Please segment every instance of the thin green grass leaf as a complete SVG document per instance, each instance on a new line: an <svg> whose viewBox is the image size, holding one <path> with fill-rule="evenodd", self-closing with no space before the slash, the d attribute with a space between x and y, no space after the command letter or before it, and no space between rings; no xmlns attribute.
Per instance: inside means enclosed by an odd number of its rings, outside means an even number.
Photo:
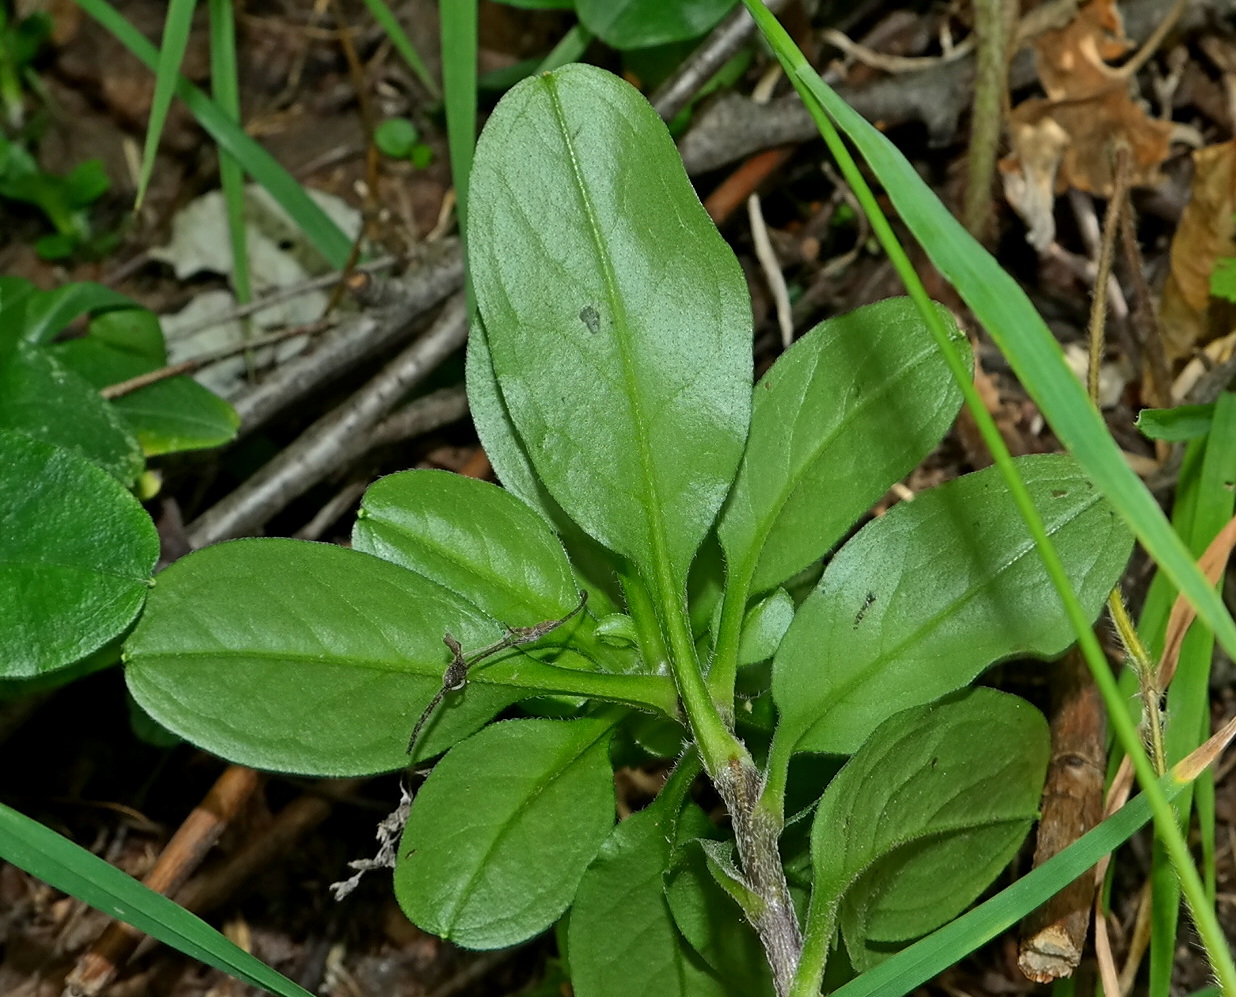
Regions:
<svg viewBox="0 0 1236 997"><path fill-rule="evenodd" d="M478 23L477 0L452 0L440 7L444 91L449 149L461 237L466 238L467 220L468 182L476 140L477 110L477 87ZM471 296L469 280L469 301Z"/></svg>
<svg viewBox="0 0 1236 997"><path fill-rule="evenodd" d="M430 73L423 59L389 7L383 0L364 0L366 7L385 33L393 46L429 93L436 98L441 95L440 89ZM445 16L445 8L453 4L443 4L443 16Z"/></svg>
<svg viewBox="0 0 1236 997"><path fill-rule="evenodd" d="M223 110L203 92L181 77L175 91L201 125L216 142L222 151L234 156L248 174L271 194L333 267L342 269L349 258L352 241L309 196L303 187L264 149L233 122ZM78 5L107 30L147 67L153 70L158 66L158 50L106 0L79 0Z"/></svg>
<svg viewBox="0 0 1236 997"><path fill-rule="evenodd" d="M153 172L159 143L179 77L179 72L187 45L197 0L169 0L157 63L155 85L149 117L136 196L135 209L140 209Z"/></svg>
<svg viewBox="0 0 1236 997"><path fill-rule="evenodd" d="M221 109L238 128L240 124L240 104L233 0L209 0L211 40L211 69L213 96ZM252 300L252 295L244 213L244 180L241 165L235 157L220 149L219 172L226 210L233 259L232 280L237 303L245 304Z"/></svg>
<svg viewBox="0 0 1236 997"><path fill-rule="evenodd" d="M548 72L580 59L595 36L581 24L576 24L562 38L536 68L537 73Z"/></svg>
<svg viewBox="0 0 1236 997"><path fill-rule="evenodd" d="M236 945L204 921L78 845L20 813L0 804L0 857L54 887L192 957L249 984L284 997L308 997L312 995Z"/></svg>

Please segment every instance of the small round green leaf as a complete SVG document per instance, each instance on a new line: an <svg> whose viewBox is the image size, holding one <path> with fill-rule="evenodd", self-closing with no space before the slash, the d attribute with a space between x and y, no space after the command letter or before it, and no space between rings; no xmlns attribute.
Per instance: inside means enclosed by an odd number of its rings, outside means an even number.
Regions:
<svg viewBox="0 0 1236 997"><path fill-rule="evenodd" d="M142 606L159 549L158 536L149 516L133 496L107 473L77 454L22 435L0 431L0 594L0 674L8 678L33 677L68 665L97 650L130 624Z"/></svg>
<svg viewBox="0 0 1236 997"><path fill-rule="evenodd" d="M661 0L577 0L576 7L582 24L610 46L619 49L641 48L697 38L712 29L735 4L736 0L677 0L673 3L666 3Z"/></svg>
<svg viewBox="0 0 1236 997"><path fill-rule="evenodd" d="M396 899L416 925L470 949L495 949L520 943L549 927L569 905L582 876L614 824L614 792L607 748L613 724L597 718L568 721L522 720L493 724L459 744L438 764L416 796L401 842L395 874Z"/></svg>

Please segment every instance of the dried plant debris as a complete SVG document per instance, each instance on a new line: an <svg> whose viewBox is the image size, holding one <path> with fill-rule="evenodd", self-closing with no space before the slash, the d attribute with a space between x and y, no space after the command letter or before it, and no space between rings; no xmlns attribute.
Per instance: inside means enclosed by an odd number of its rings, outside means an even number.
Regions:
<svg viewBox="0 0 1236 997"><path fill-rule="evenodd" d="M1159 168L1168 155L1175 126L1170 122L1151 118L1131 92L1129 67L1114 68L1110 61L1127 54L1133 47L1113 0L1092 0L1064 27L1044 32L1033 41L1039 78L1047 97L1030 99L1013 108L1008 125L1012 152L1000 164L1007 199L1029 226L1027 239L1043 253L1056 236L1052 211L1055 196L1070 188L1110 197L1114 185L1114 151L1124 146L1131 152L1131 184L1154 187L1161 179Z"/></svg>

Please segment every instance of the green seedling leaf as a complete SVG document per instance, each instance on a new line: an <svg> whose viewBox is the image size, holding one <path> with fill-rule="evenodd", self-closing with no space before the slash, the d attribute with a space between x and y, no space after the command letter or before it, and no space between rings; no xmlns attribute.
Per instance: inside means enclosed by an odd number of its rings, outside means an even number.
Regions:
<svg viewBox="0 0 1236 997"><path fill-rule="evenodd" d="M85 315L117 309L135 310L135 303L125 295L93 282L76 282L48 291L35 291L25 298L25 312L22 324L22 338L32 344L47 344L73 321Z"/></svg>
<svg viewBox="0 0 1236 997"><path fill-rule="evenodd" d="M474 207L468 230L470 268L501 393L530 462L561 507L597 540L631 560L660 588L683 584L689 564L724 498L743 449L750 408L750 312L745 282L735 257L702 209L661 120L633 87L594 67L573 65L521 82L499 103L478 144L471 184ZM527 348L534 329L539 349Z"/></svg>
<svg viewBox="0 0 1236 997"><path fill-rule="evenodd" d="M1216 260L1210 279L1210 292L1212 296L1221 298L1230 302L1236 302L1236 258L1221 258Z"/></svg>
<svg viewBox="0 0 1236 997"><path fill-rule="evenodd" d="M961 396L911 300L895 297L822 322L787 350L755 387L750 439L735 485L717 529L734 577L757 593L776 586L828 552L854 523L886 490L923 460L951 425L961 404ZM949 316L948 325L958 343L965 339Z"/></svg>
<svg viewBox="0 0 1236 997"><path fill-rule="evenodd" d="M1134 425L1146 438L1171 442L1182 442L1203 437L1210 432L1215 407L1212 403L1204 405L1182 405L1164 409L1141 409Z"/></svg>
<svg viewBox="0 0 1236 997"><path fill-rule="evenodd" d="M312 997L309 993L262 962L190 912L80 846L10 808L0 805L0 857L54 887L186 954L250 984L282 997Z"/></svg>
<svg viewBox="0 0 1236 997"><path fill-rule="evenodd" d="M180 376L151 384L114 400L111 405L134 433L146 456L219 446L234 438L240 421L232 406L189 377ZM100 390L161 368L168 362L159 317L145 309L131 307L105 312L92 320L88 335L51 346L55 358Z"/></svg>
<svg viewBox="0 0 1236 997"><path fill-rule="evenodd" d="M439 688L450 655L441 638L447 629L467 646L491 642L501 631L467 602L418 575L370 555L330 545L274 539L226 542L188 555L158 575L146 614L125 645L126 679L134 698L155 720L173 732L231 761L268 769L325 775L363 774L396 769L407 764L407 742L415 720ZM521 695L516 689L488 684L494 665L471 674L468 686L445 702L426 729L418 755L432 757L471 732Z"/></svg>
<svg viewBox="0 0 1236 997"><path fill-rule="evenodd" d="M576 8L582 24L607 44L620 50L641 48L700 37L716 25L735 4L737 0L685 0L671 4L649 0L576 0Z"/></svg>
<svg viewBox="0 0 1236 997"><path fill-rule="evenodd" d="M574 991L580 997L723 997L731 993L679 934L664 891L663 878L670 865L682 801L680 795L664 793L650 806L626 819L613 830L578 887L569 922L569 954Z"/></svg>
<svg viewBox="0 0 1236 997"><path fill-rule="evenodd" d="M0 358L10 352L25 338L24 334L26 326L26 308L36 293L35 287L28 281L20 277L0 275Z"/></svg>
<svg viewBox="0 0 1236 997"><path fill-rule="evenodd" d="M78 453L126 485L132 484L143 469L144 463L139 443L120 418L89 383L57 362L47 351L27 344L0 359L0 429L24 434Z"/></svg>
<svg viewBox="0 0 1236 997"><path fill-rule="evenodd" d="M408 159L419 140L419 131L413 122L406 118L390 118L381 122L374 131L374 141L378 148L384 155L398 159Z"/></svg>
<svg viewBox="0 0 1236 997"><path fill-rule="evenodd" d="M607 749L614 722L588 717L574 721L522 720L494 724L454 747L436 767L415 798L400 845L395 875L396 898L409 918L419 926L469 949L495 949L517 944L548 928L569 905L582 876L613 826L615 799Z"/></svg>
<svg viewBox="0 0 1236 997"><path fill-rule="evenodd" d="M0 672L6 679L39 676L79 661L122 632L136 617L148 593L149 579L160 550L154 525L135 498L111 476L79 455L20 434L0 431L0 562Z"/></svg>
<svg viewBox="0 0 1236 997"><path fill-rule="evenodd" d="M473 604L496 621L527 623L563 617L579 603L580 596L560 542L543 519L513 495L493 485L444 471L414 470L383 477L366 491L353 532L353 548L401 565ZM559 640L571 632L568 627L554 634Z"/></svg>
<svg viewBox="0 0 1236 997"><path fill-rule="evenodd" d="M904 711L884 721L830 784L820 802L812 831L813 888L807 934L828 932L838 918L852 963L861 971L880 962L897 947L878 943L910 941L953 918L978 896L1017 851L1036 813L1050 752L1050 737L1042 715L1022 699L980 687L950 701Z"/></svg>
<svg viewBox="0 0 1236 997"><path fill-rule="evenodd" d="M796 743L799 750L848 754L855 751L880 722L902 709L933 700L968 683L994 662L1016 655L1048 657L1062 652L1074 639L1073 630L997 469L989 468L922 493L867 525L834 556L815 591L799 609L774 662L773 694L783 719L776 736L782 751ZM1018 459L1018 466L1090 619L1096 617L1127 562L1132 541L1129 533L1071 457L1044 455Z"/></svg>
<svg viewBox="0 0 1236 997"><path fill-rule="evenodd" d="M793 600L784 589L777 589L755 603L748 611L744 619L742 636L738 656L739 666L757 663L773 657L790 626L796 611Z"/></svg>

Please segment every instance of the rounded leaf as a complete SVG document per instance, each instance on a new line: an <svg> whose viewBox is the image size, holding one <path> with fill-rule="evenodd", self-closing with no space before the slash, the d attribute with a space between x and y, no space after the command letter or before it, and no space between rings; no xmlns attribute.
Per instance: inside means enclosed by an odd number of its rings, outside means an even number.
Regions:
<svg viewBox="0 0 1236 997"><path fill-rule="evenodd" d="M101 647L131 623L147 597L150 575L159 554L159 540L153 522L137 500L108 473L74 453L19 434L0 431L0 602L0 674L7 678L34 677L73 663Z"/></svg>
<svg viewBox="0 0 1236 997"><path fill-rule="evenodd" d="M470 949L493 949L518 944L548 928L568 906L585 871L613 826L615 801L608 749L612 723L589 718L571 721L523 720L495 723L455 746L435 768L415 797L400 845L395 875L395 895L406 914L416 925Z"/></svg>

